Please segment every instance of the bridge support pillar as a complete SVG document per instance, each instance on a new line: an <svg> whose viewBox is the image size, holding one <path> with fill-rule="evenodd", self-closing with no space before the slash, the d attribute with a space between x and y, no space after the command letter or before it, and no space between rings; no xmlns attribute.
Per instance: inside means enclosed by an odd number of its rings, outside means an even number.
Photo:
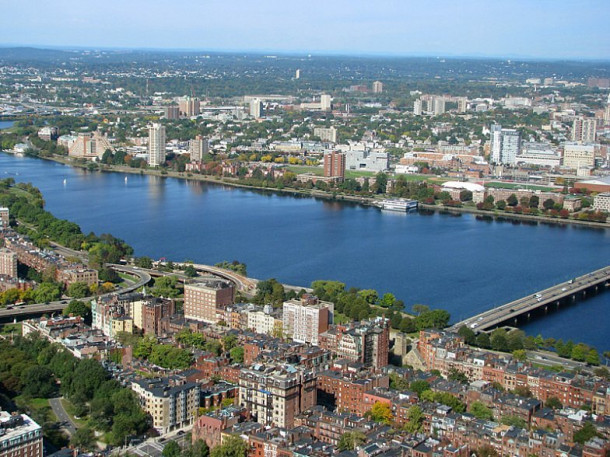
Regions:
<svg viewBox="0 0 610 457"><path fill-rule="evenodd" d="M545 306L544 310L546 315L547 312L548 314L548 306Z"/></svg>
<svg viewBox="0 0 610 457"><path fill-rule="evenodd" d="M530 319L530 314L528 311L527 318L529 321Z"/></svg>

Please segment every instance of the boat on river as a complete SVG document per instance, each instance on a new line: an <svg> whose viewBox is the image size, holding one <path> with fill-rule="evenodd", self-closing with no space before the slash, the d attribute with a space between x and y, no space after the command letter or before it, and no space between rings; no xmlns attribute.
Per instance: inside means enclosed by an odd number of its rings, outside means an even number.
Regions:
<svg viewBox="0 0 610 457"><path fill-rule="evenodd" d="M399 212L407 212L418 208L418 200L398 199L389 199L383 201L379 204L382 210L394 211Z"/></svg>

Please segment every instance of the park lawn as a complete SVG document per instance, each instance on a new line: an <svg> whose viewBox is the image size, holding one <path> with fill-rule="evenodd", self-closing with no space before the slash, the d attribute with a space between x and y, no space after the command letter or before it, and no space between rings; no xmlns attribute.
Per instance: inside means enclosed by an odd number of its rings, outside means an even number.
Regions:
<svg viewBox="0 0 610 457"><path fill-rule="evenodd" d="M61 398L60 400L64 408L71 419L78 427L83 427L87 425L87 420L82 418L76 418L73 411L74 411L72 403L68 400L64 398Z"/></svg>
<svg viewBox="0 0 610 457"><path fill-rule="evenodd" d="M559 189L546 186L542 186L526 184L516 183L491 182L490 182L485 183L485 187L495 188L514 189L520 189L518 188L531 190L550 191L556 191Z"/></svg>
<svg viewBox="0 0 610 457"><path fill-rule="evenodd" d="M14 398L14 401L18 408L28 410L35 421L42 423L49 421L56 421L58 420L51 407L47 398L35 398L27 397L20 395Z"/></svg>
<svg viewBox="0 0 610 457"><path fill-rule="evenodd" d="M324 172L323 167L313 166L291 165L287 167L289 171L293 172L297 174L310 173L312 173L317 176L322 176Z"/></svg>
<svg viewBox="0 0 610 457"><path fill-rule="evenodd" d="M4 325L0 327L0 334L5 335L10 335L12 334L17 335L21 335L22 331L22 324L20 323L11 323L9 324L4 324Z"/></svg>
<svg viewBox="0 0 610 457"><path fill-rule="evenodd" d="M345 170L345 178L351 178L370 177L374 177L376 174L376 172L369 171L351 170Z"/></svg>

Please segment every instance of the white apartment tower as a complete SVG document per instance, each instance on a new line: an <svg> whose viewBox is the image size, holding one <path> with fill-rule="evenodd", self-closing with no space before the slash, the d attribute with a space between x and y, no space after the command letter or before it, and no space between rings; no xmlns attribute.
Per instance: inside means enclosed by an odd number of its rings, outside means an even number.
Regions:
<svg viewBox="0 0 610 457"><path fill-rule="evenodd" d="M413 110L414 115L418 116L422 115L422 100L420 99L418 99L414 101L414 105Z"/></svg>
<svg viewBox="0 0 610 457"><path fill-rule="evenodd" d="M162 124L154 123L149 126L148 153L148 166L159 166L165 162L166 154L166 137L165 128Z"/></svg>
<svg viewBox="0 0 610 457"><path fill-rule="evenodd" d="M314 345L318 345L319 339L319 334L325 332L332 323L334 311L334 303L319 301L316 296L305 295L299 300L290 300L283 303L283 330L285 335L296 342L307 343Z"/></svg>
<svg viewBox="0 0 610 457"><path fill-rule="evenodd" d="M373 93L378 94L382 93L383 91L383 83L380 81L374 81L372 85L372 89Z"/></svg>
<svg viewBox="0 0 610 457"><path fill-rule="evenodd" d="M491 125L491 162L497 164L503 164L514 165L516 162L516 158L520 151L520 145L521 141L520 134L516 129L504 129L498 124Z"/></svg>
<svg viewBox="0 0 610 457"><path fill-rule="evenodd" d="M461 97L457 99L457 109L458 113L463 113L467 112L468 105L468 101L467 98L463 97Z"/></svg>
<svg viewBox="0 0 610 457"><path fill-rule="evenodd" d="M258 119L262 117L263 111L263 105L260 99L256 98L250 101L250 116L256 119Z"/></svg>
<svg viewBox="0 0 610 457"><path fill-rule="evenodd" d="M331 96L327 94L322 94L320 98L320 103L322 112L323 111L327 111L331 110Z"/></svg>
<svg viewBox="0 0 610 457"><path fill-rule="evenodd" d="M444 114L446 110L445 105L445 99L441 97L435 97L433 107L434 115L440 115Z"/></svg>

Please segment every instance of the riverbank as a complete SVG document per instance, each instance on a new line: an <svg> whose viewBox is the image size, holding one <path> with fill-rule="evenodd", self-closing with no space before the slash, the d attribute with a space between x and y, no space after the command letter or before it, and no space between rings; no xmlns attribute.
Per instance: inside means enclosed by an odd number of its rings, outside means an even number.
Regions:
<svg viewBox="0 0 610 457"><path fill-rule="evenodd" d="M168 170L162 170L144 169L113 165L99 164L98 171L105 172L144 175L206 182L253 190L319 198L330 201L355 203L365 206L376 206L383 199L372 197L347 195L313 189L275 188L248 185L241 182L236 178L220 177L184 172L179 172ZM454 213L456 214L467 213L499 220L509 220L538 222L563 226L570 224L591 228L610 229L610 224L572 219L565 219L501 212L497 210L487 211L469 207L450 207L442 205L432 205L420 203L419 208L431 211ZM49 156L39 158L82 169L89 169L89 164L78 163L66 156Z"/></svg>

